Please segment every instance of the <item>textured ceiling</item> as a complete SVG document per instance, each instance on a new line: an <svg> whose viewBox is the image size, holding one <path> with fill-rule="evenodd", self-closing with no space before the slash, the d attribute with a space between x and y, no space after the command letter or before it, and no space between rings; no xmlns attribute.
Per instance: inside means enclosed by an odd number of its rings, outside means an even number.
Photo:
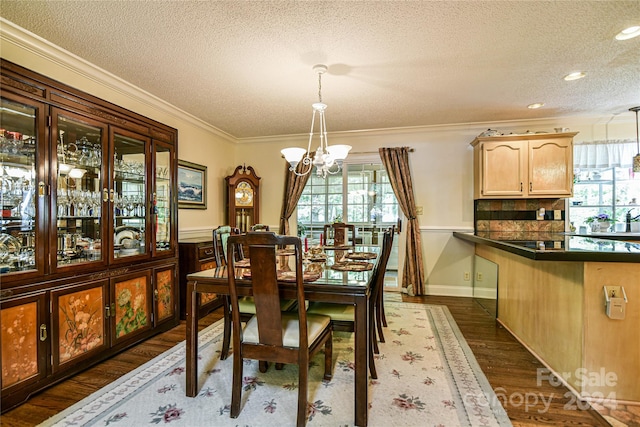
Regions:
<svg viewBox="0 0 640 427"><path fill-rule="evenodd" d="M309 131L312 103L317 101L317 76L312 70L313 64L324 63L330 68L322 81L322 99L327 105L327 130L338 131L585 115L606 117L628 112L629 108L640 104L640 37L616 42L614 35L630 25L640 25L640 0L629 1L153 1L0 1L1 16L238 138L305 133ZM561 77L578 69L587 72L587 78L566 83ZM526 105L544 101L545 107L531 111Z"/></svg>

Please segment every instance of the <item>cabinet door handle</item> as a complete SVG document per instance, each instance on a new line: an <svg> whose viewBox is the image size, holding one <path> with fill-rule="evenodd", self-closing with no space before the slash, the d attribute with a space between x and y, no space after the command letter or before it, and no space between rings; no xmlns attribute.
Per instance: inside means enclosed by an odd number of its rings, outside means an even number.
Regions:
<svg viewBox="0 0 640 427"><path fill-rule="evenodd" d="M38 184L38 193L39 197L44 197L46 193L46 184L42 181L41 180Z"/></svg>
<svg viewBox="0 0 640 427"><path fill-rule="evenodd" d="M111 303L110 305L106 305L105 308L106 313L105 316L107 318L111 317L115 317L116 312L115 307L115 303Z"/></svg>
<svg viewBox="0 0 640 427"><path fill-rule="evenodd" d="M530 182L529 189L530 193L532 190L532 182Z"/></svg>
<svg viewBox="0 0 640 427"><path fill-rule="evenodd" d="M157 301L159 296L159 292L158 289L155 289L154 292L154 301Z"/></svg>
<svg viewBox="0 0 640 427"><path fill-rule="evenodd" d="M114 191L112 188L110 191L110 200L112 204L114 201Z"/></svg>
<svg viewBox="0 0 640 427"><path fill-rule="evenodd" d="M107 188L103 188L103 199L102 199L104 203L108 202L109 198L109 194Z"/></svg>
<svg viewBox="0 0 640 427"><path fill-rule="evenodd" d="M46 324L41 324L40 327L40 341L45 341L47 338L47 328Z"/></svg>
<svg viewBox="0 0 640 427"><path fill-rule="evenodd" d="M205 250L205 255L209 255L208 256L213 254L215 252L212 250Z"/></svg>
<svg viewBox="0 0 640 427"><path fill-rule="evenodd" d="M520 189L521 193L523 190L523 184L521 181Z"/></svg>

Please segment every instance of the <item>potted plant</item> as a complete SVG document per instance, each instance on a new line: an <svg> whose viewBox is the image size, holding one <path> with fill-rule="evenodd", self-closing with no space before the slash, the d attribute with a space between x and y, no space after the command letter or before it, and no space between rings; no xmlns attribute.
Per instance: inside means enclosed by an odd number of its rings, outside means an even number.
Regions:
<svg viewBox="0 0 640 427"><path fill-rule="evenodd" d="M609 215L605 213L600 213L600 214L593 216L587 218L585 222L590 225L592 232L606 232L611 225L611 219Z"/></svg>

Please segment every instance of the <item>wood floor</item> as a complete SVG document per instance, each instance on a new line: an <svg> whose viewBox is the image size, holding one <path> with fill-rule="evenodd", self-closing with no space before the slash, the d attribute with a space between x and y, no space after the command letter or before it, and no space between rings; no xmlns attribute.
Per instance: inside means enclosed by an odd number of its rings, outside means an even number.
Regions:
<svg viewBox="0 0 640 427"><path fill-rule="evenodd" d="M473 352L479 364L504 407L514 426L610 426L595 410L579 410L567 388L551 386L546 380L537 385L537 369L544 369L543 365L539 362L503 328L498 325L487 309L471 298L439 297L403 297L403 301L447 305ZM33 426L43 421L165 351L184 339L186 326L183 321L178 327L157 336L34 396L26 403L2 415L0 421L1 426ZM202 319L200 323L201 328L219 319L221 315L220 310Z"/></svg>

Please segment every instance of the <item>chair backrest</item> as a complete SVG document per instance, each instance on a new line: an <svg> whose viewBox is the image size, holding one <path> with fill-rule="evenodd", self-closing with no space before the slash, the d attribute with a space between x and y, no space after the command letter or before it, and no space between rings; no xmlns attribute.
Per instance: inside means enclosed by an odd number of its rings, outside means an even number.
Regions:
<svg viewBox="0 0 640 427"><path fill-rule="evenodd" d="M241 233L239 229L227 225L223 225L213 230L213 243L215 260L217 266L222 266L227 264L227 246L228 238L232 235L236 235ZM235 259L242 259L244 256L242 251L242 247L238 247L239 252L235 253Z"/></svg>
<svg viewBox="0 0 640 427"><path fill-rule="evenodd" d="M251 231L270 231L270 229L269 225L263 224L256 224L251 227Z"/></svg>
<svg viewBox="0 0 640 427"><path fill-rule="evenodd" d="M334 245L339 246L348 244L355 245L355 225L338 222L337 223L327 224L324 225L324 233L325 239L327 239L331 230L333 232L334 240ZM346 236L348 232L349 236Z"/></svg>
<svg viewBox="0 0 640 427"><path fill-rule="evenodd" d="M380 290L384 283L384 278L388 262L392 248L394 230L393 232L393 226L383 232L383 242L379 261L377 264L373 273L372 282L372 286L369 299L370 305L375 306L377 300L380 294Z"/></svg>
<svg viewBox="0 0 640 427"><path fill-rule="evenodd" d="M231 256L240 245L248 248L251 255L251 262L250 266L252 287L257 319L259 339L260 344L275 347L283 347L281 302L277 273L277 263L276 250L280 247L293 246L295 253L291 258L294 262L296 296L300 322L299 332L300 340L300 348L308 348L306 314L303 281L303 261L301 241L297 236L279 236L272 232L249 232L243 235L233 235L229 237L228 242L227 255L231 260L229 264L230 271L234 271L236 261ZM240 319L235 274L228 274L228 278L234 334L240 325Z"/></svg>

